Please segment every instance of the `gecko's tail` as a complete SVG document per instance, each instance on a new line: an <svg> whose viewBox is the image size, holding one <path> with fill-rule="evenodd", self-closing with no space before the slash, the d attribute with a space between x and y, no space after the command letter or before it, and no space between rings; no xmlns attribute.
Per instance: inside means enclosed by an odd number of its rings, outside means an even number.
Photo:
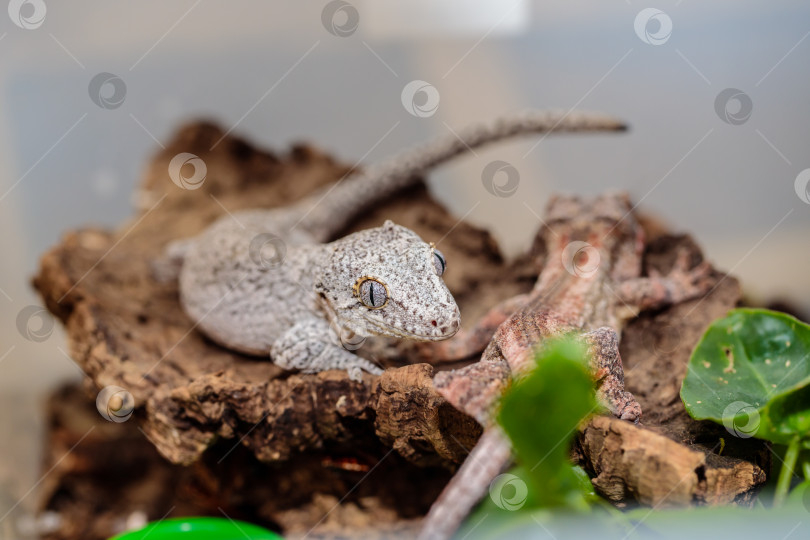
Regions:
<svg viewBox="0 0 810 540"><path fill-rule="evenodd" d="M304 217L299 224L320 241L326 241L360 212L401 189L417 183L423 174L458 155L464 154L487 144L523 135L535 134L601 132L619 132L627 130L627 125L619 120L602 114L553 111L533 111L499 119L490 124L475 125L404 152L378 165L339 180L337 184L317 192L298 203L298 209Z"/></svg>
<svg viewBox="0 0 810 540"><path fill-rule="evenodd" d="M496 426L486 429L476 445L455 475L432 506L423 523L418 540L446 540L450 539L473 508L488 491L493 480L507 468L511 460L510 444L502 430Z"/></svg>

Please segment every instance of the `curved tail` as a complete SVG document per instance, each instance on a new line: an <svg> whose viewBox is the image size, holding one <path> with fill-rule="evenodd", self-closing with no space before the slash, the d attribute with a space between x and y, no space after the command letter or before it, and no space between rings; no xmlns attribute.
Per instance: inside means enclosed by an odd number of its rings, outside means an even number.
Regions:
<svg viewBox="0 0 810 540"><path fill-rule="evenodd" d="M511 446L506 436L499 427L493 426L486 429L461 467L432 506L423 523L417 540L448 540L452 537L473 508L486 494L492 481L508 467L511 461Z"/></svg>
<svg viewBox="0 0 810 540"><path fill-rule="evenodd" d="M320 242L328 241L334 234L345 226L360 212L374 203L401 189L417 183L424 173L456 156L487 144L522 135L541 133L576 132L614 132L627 130L626 124L618 120L604 115L574 112L566 113L559 111L536 111L499 119L492 124L472 126L456 134L451 134L404 152L380 164L341 179L335 184L318 191L295 204L303 216L297 226L311 233Z"/></svg>

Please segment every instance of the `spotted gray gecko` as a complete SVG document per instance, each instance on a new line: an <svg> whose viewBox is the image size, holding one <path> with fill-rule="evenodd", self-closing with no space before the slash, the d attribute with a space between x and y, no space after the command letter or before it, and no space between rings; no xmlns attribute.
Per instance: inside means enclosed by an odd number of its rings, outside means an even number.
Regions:
<svg viewBox="0 0 810 540"><path fill-rule="evenodd" d="M711 267L705 262L691 268L685 251L680 253L669 275L660 275L651 270L648 276L642 276L643 231L626 194L608 194L589 200L566 196L554 197L549 202L542 236L546 250L542 270L532 291L506 300L494 308L471 329L460 333L452 340L430 347L434 361L466 358L484 350L479 361L459 370L439 372L433 380L437 389L450 403L474 417L485 427L483 435L462 466L432 507L425 521L419 540L436 540L450 538L474 504L485 494L490 484L511 462L511 447L506 436L493 419L498 399L513 378L527 373L534 364L535 353L548 337L576 334L588 345L592 370L600 400L612 414L625 420L638 421L642 408L624 387L624 373L618 346L623 324L642 310L665 306L705 294L711 287ZM542 429L543 418L538 418L537 429Z"/></svg>
<svg viewBox="0 0 810 540"><path fill-rule="evenodd" d="M387 221L382 226L357 232L330 242L331 237L362 212L397 191L419 181L420 176L436 166L481 145L524 134L558 132L622 131L623 123L598 114L543 112L503 119L487 126L473 127L406 152L364 172L354 174L285 208L244 210L220 218L197 236L169 244L164 258L155 265L157 277L163 280L179 277L180 303L198 329L217 343L245 354L268 355L281 368L306 372L345 369L353 380L360 380L363 371L378 375L382 369L353 353L348 345L367 336L377 335L426 341L444 340L454 335L459 327L459 309L441 277L447 263L441 253L411 230Z"/></svg>

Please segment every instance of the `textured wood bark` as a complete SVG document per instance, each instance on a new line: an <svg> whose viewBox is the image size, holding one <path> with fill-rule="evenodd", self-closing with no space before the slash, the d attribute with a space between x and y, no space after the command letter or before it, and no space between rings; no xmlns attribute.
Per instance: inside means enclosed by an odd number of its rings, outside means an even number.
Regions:
<svg viewBox="0 0 810 540"><path fill-rule="evenodd" d="M728 504L766 480L764 471L753 463L743 460L707 454L674 441L663 434L612 418L598 416L583 429L580 444L584 451L587 464L597 473L592 482L598 491L613 501L636 500L641 503L655 507L668 507L695 504ZM739 502L747 500L743 495Z"/></svg>
<svg viewBox="0 0 810 540"><path fill-rule="evenodd" d="M432 387L433 366L410 363L424 354L405 342L369 341L358 353L375 358L388 368L380 378L367 375L362 383L352 382L339 370L312 375L287 373L266 360L233 353L205 340L179 308L176 286L153 281L149 264L170 240L194 235L227 210L283 205L344 176L350 169L310 146L296 146L283 155L260 151L240 139L224 135L218 127L200 122L182 129L173 142L150 163L136 198L139 207L134 217L115 232L87 229L70 233L44 256L34 283L49 309L65 323L72 356L97 388L117 384L132 393L138 406L134 419L161 454L176 465L199 463L208 448L240 446L264 463L286 462L305 468L313 465L297 458L307 452L370 453L373 459L382 459L390 449L405 463L454 469L481 434L476 423L447 404ZM708 323L739 302L739 287L735 279L717 277L718 285L704 300L687 302L659 312L643 314L624 329L621 350L627 373L627 385L644 407L643 423L638 426L598 417L584 427L575 455L593 476L596 487L614 501L634 499L646 504L718 503L743 499L749 490L764 480L768 457L762 442L733 440L721 427L691 420L677 396L690 352ZM539 243L512 264L504 264L491 235L451 216L421 186L402 193L355 222L344 232L379 225L387 218L411 228L427 240L439 241L450 265L445 279L460 305L467 324L502 299L531 289L544 251ZM200 189L188 191L177 188L167 176L168 161L179 152L192 152L206 161L208 176ZM677 246L686 246L698 259L702 255L688 238L669 236L654 222L647 229L659 237L647 248L646 262L664 272L673 262ZM720 437L726 442L720 456Z"/></svg>
<svg viewBox="0 0 810 540"><path fill-rule="evenodd" d="M378 443L365 448L359 463L368 466L377 464L373 475L361 470L345 470L332 465L340 455L314 451L296 455L282 465L258 462L249 449L225 440L214 446L200 460L187 467L168 463L140 432L136 422L110 423L97 414L90 394L73 385L54 392L47 405L48 429L43 469L50 472L42 483L40 524L43 540L104 540L140 523L171 517L206 515L246 520L285 534L285 538L397 538L414 536L420 520L451 474L446 470L414 465Z"/></svg>

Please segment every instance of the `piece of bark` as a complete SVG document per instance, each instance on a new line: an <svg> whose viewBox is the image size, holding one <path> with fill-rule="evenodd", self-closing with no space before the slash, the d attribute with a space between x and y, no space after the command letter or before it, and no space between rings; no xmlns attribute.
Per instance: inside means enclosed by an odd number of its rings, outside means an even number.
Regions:
<svg viewBox="0 0 810 540"><path fill-rule="evenodd" d="M471 419L448 405L432 386L432 368L424 363L385 371L379 378L367 376L363 382L350 381L342 372L330 371L312 375L292 375L277 381L252 383L236 382L220 373L204 376L169 393L165 398L155 397L147 403L147 436L165 455L169 448L176 463L191 463L219 437L238 438L263 461L280 461L309 448L318 448L325 441L358 447L368 444L374 435L412 461L424 465L437 465L458 460L475 441L481 428Z"/></svg>
<svg viewBox="0 0 810 540"><path fill-rule="evenodd" d="M707 454L684 446L657 432L609 417L596 417L583 430L580 442L588 461L588 466L598 473L592 481L596 489L610 500L617 501L634 500L657 508L697 504L728 504L766 480L761 467L747 461Z"/></svg>
<svg viewBox="0 0 810 540"><path fill-rule="evenodd" d="M327 441L356 445L371 439L388 441L402 455L422 464L450 464L462 460L466 452L457 440L471 445L480 431L467 417L445 405L430 383L431 368L426 365L387 370L382 380L367 374L363 383L351 382L342 370L310 375L285 373L267 359L244 356L215 345L200 334L179 307L176 284L161 284L152 279L150 263L169 241L194 235L224 213L251 207L273 207L286 204L346 175L350 169L315 149L301 144L282 156L260 151L208 123L188 125L149 165L137 198L140 211L116 232L87 229L66 234L61 243L44 255L34 282L49 309L65 323L72 357L99 388L118 384L133 394L144 431L165 457L176 463L192 464L219 438L238 440L264 461L279 461L308 448L321 448ZM474 293L479 284L497 281L505 266L490 234L459 220L430 198L422 185L405 191L370 210L340 234L382 224L386 218L413 229L427 241L438 241L452 268L445 277L463 311L473 314L484 309ZM190 152L205 160L208 175L200 189L184 190L174 185L168 175L168 162L179 152ZM407 362L407 350L369 344L358 351L393 367Z"/></svg>
<svg viewBox="0 0 810 540"><path fill-rule="evenodd" d="M194 516L226 516L251 522L284 534L285 538L303 537L314 538L376 538L412 536L421 517L449 477L449 471L415 466L378 443L350 456L319 451L298 454L283 466L261 463L247 449L232 442L216 445L199 461L189 467L174 465L163 459L139 430L136 422L111 423L103 419L96 410L91 394L74 385L56 390L48 399L44 470L39 517L27 522L27 528L40 533L43 540L102 540L143 523L169 517ZM351 456L360 470L344 470L335 464ZM375 464L375 472L363 478Z"/></svg>

